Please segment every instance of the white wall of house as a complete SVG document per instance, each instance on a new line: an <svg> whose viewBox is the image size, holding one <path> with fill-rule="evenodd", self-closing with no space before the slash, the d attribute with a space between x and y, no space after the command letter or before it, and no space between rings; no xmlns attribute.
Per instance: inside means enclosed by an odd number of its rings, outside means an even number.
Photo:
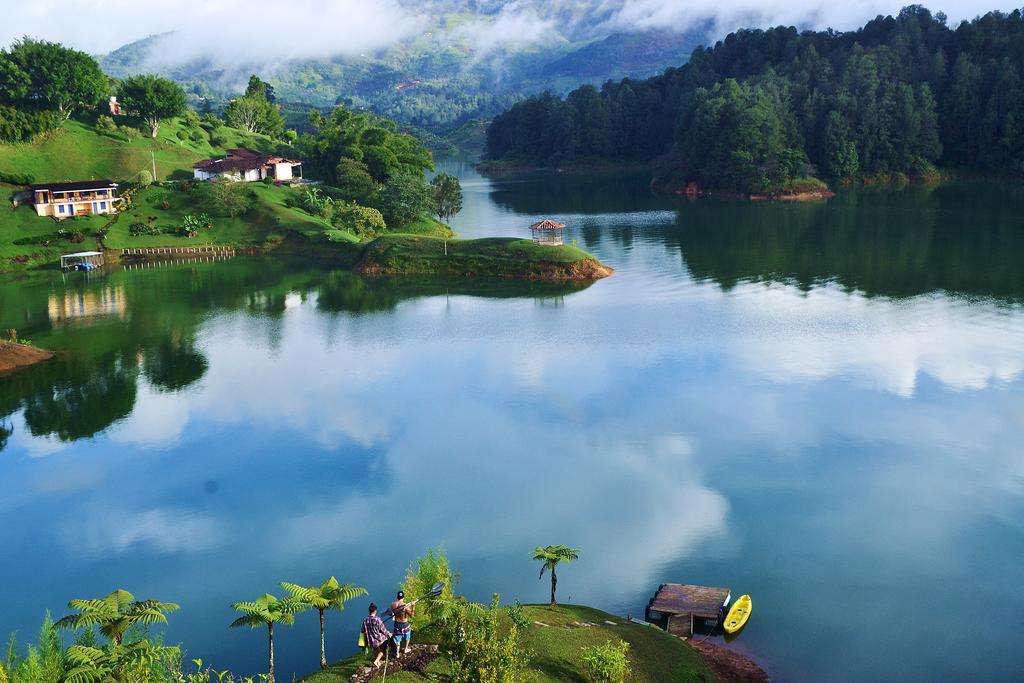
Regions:
<svg viewBox="0 0 1024 683"><path fill-rule="evenodd" d="M292 180L292 165L289 163L277 163L275 165L274 176L276 180Z"/></svg>

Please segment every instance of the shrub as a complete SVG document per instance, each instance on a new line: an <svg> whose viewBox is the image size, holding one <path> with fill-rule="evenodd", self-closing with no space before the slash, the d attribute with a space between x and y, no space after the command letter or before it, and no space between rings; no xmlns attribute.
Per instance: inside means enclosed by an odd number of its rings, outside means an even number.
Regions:
<svg viewBox="0 0 1024 683"><path fill-rule="evenodd" d="M334 205L334 210L331 222L336 228L348 231L364 239L370 239L386 231L386 225L382 214L377 209L366 207L353 203L338 203Z"/></svg>
<svg viewBox="0 0 1024 683"><path fill-rule="evenodd" d="M101 134L108 135L116 134L118 129L117 125L112 117L107 115L100 115L97 119L95 126L96 131Z"/></svg>
<svg viewBox="0 0 1024 683"><path fill-rule="evenodd" d="M158 235L162 232L160 228L154 225L140 222L135 222L129 225L129 236L154 235Z"/></svg>
<svg viewBox="0 0 1024 683"><path fill-rule="evenodd" d="M490 606L481 613L480 609L461 609L454 618L445 624L442 634L442 648L450 663L450 682L455 683L510 683L520 680L527 663L527 654L521 643L521 632L515 620L504 633L499 627L499 594L494 594Z"/></svg>
<svg viewBox="0 0 1024 683"><path fill-rule="evenodd" d="M591 680L597 683L623 683L632 670L628 657L629 643L620 640L616 645L609 641L602 645L586 647L582 648L581 659Z"/></svg>
<svg viewBox="0 0 1024 683"><path fill-rule="evenodd" d="M16 185L29 185L34 183L35 179L32 174L24 173L12 173L0 171L0 182Z"/></svg>
<svg viewBox="0 0 1024 683"><path fill-rule="evenodd" d="M56 111L28 111L15 107L0 105L0 141L9 142L18 142L30 140L40 134L58 128L62 119Z"/></svg>
<svg viewBox="0 0 1024 683"><path fill-rule="evenodd" d="M228 139L221 131L210 132L210 142L211 146L219 148L225 148L230 144Z"/></svg>
<svg viewBox="0 0 1024 683"><path fill-rule="evenodd" d="M214 215L234 217L242 215L251 209L253 205L253 193L241 183L237 183L227 180L213 180L215 181L197 183L193 186L191 194L202 209L207 212Z"/></svg>
<svg viewBox="0 0 1024 683"><path fill-rule="evenodd" d="M126 125L121 125L118 129L124 136L130 140L138 137L141 135L140 131L136 128Z"/></svg>
<svg viewBox="0 0 1024 683"><path fill-rule="evenodd" d="M197 144L201 144L205 139L203 134L200 129L196 129L191 131L189 135L189 139L193 142Z"/></svg>
<svg viewBox="0 0 1024 683"><path fill-rule="evenodd" d="M153 181L153 177L150 171L144 169L140 171L133 177L131 182L135 185L141 188L149 187Z"/></svg>
<svg viewBox="0 0 1024 683"><path fill-rule="evenodd" d="M189 138L189 133L184 130L179 130L176 134L177 138L182 141L187 141Z"/></svg>

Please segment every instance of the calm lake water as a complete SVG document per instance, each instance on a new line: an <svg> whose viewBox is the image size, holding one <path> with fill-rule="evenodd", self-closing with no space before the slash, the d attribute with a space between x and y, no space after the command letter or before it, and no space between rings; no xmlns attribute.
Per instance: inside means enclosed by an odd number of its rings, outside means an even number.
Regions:
<svg viewBox="0 0 1024 683"><path fill-rule="evenodd" d="M581 560L560 571L560 598L637 616L661 581L725 586L754 598L752 623L732 645L754 655L780 680L1008 680L1024 668L1024 319L1024 195L1019 188L989 185L844 193L827 203L794 206L653 198L637 177L482 179L465 165L448 164L463 177L467 205L454 224L462 235L525 235L528 223L547 216L567 223L567 238L599 255L617 274L589 287L483 282L372 281L285 261L252 259L84 274L45 273L0 282L0 330L12 327L62 355L54 362L0 379L0 606L0 629L33 638L46 608L60 616L69 598L100 596L117 587L181 604L166 637L218 667L257 673L265 659L265 632L230 630L231 602L275 590L278 580L317 583L330 574L365 585L385 603L411 560L429 547L443 545L464 578L460 588L474 599L544 601L549 590L528 554L536 544L563 543L581 549ZM279 677L317 667L316 617L305 615L277 636ZM365 599L328 621L329 657L351 653Z"/></svg>

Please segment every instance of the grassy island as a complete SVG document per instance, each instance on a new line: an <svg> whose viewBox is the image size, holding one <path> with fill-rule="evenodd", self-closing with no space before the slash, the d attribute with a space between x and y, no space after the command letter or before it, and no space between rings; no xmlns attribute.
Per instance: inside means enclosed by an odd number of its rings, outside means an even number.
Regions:
<svg viewBox="0 0 1024 683"><path fill-rule="evenodd" d="M528 239L506 238L486 238L467 240L446 240L438 237L414 235L386 235L378 238L366 245L355 267L356 272L369 275L403 275L462 276L549 280L596 280L610 275L612 270L584 251L572 246L541 246Z"/></svg>
<svg viewBox="0 0 1024 683"><path fill-rule="evenodd" d="M627 641L634 665L627 681L713 681L716 677L701 654L685 642L656 628L631 623L620 617L589 607L574 605L524 605L523 617L530 624L523 636L523 643L528 653L527 669L521 680L539 683L551 681L591 681L580 660L580 652L587 647L603 645L607 642ZM337 662L328 668L301 679L305 683L346 683L368 662L368 656L357 654ZM408 683L444 680L448 673L448 664L443 656L438 656L420 670L389 671L387 680ZM415 668L420 669L423 663L419 662Z"/></svg>

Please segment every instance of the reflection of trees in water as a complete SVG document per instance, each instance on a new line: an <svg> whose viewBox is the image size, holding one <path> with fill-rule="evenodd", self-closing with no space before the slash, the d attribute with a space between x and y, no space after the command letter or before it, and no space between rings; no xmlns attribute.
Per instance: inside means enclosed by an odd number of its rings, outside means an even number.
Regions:
<svg viewBox="0 0 1024 683"><path fill-rule="evenodd" d="M186 388L203 377L208 367L207 359L196 350L192 340L180 340L168 339L145 349L143 357L143 371L153 386L166 391L176 391Z"/></svg>
<svg viewBox="0 0 1024 683"><path fill-rule="evenodd" d="M505 280L486 278L364 278L347 271L335 271L326 275L317 287L318 297L317 304L319 309L331 312L368 313L391 311L402 301L422 297L450 295L455 296L474 296L488 298L533 298L541 301L560 297L583 290L593 284L588 282L558 282L523 280Z"/></svg>
<svg viewBox="0 0 1024 683"><path fill-rule="evenodd" d="M13 427L5 418L0 421L0 451L4 450L10 437L13 433Z"/></svg>
<svg viewBox="0 0 1024 683"><path fill-rule="evenodd" d="M650 172L585 175L550 173L541 173L511 178L496 178L490 192L490 199L499 206L517 213L529 215L617 213L673 209L681 202L678 198L655 195L650 189Z"/></svg>
<svg viewBox="0 0 1024 683"><path fill-rule="evenodd" d="M9 410L13 402L15 409L22 408L26 427L33 436L53 435L66 442L93 436L131 413L136 397L137 364L129 353L115 352L91 361L77 361L57 360L17 373L12 379L18 380L3 391L2 404Z"/></svg>
<svg viewBox="0 0 1024 683"><path fill-rule="evenodd" d="M1001 185L986 185L965 192L963 187L909 188L903 191L846 192L827 202L801 205L753 204L742 202L699 201L680 209L677 228L665 231L666 242L677 245L690 272L696 279L711 279L727 289L743 281L767 280L793 283L805 289L830 280L871 295L906 297L938 290L1016 300L1024 299L1024 271L1019 265L1024 255L1024 237L1017 200L1008 201Z"/></svg>

